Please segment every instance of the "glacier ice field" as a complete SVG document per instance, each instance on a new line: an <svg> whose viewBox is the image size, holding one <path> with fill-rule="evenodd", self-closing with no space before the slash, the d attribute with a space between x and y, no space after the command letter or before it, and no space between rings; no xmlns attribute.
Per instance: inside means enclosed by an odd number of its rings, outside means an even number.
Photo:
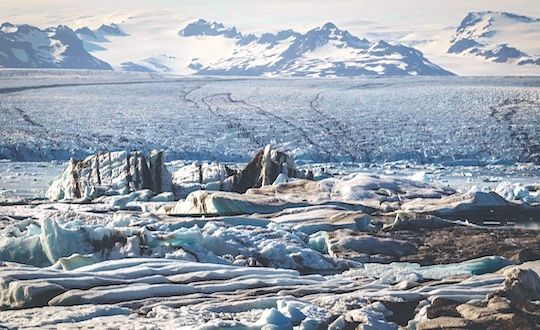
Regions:
<svg viewBox="0 0 540 330"><path fill-rule="evenodd" d="M254 152L269 143L293 154L298 162L377 162L407 160L423 163L463 164L467 163L538 162L540 157L540 77L458 77L342 78L328 79L306 78L243 78L183 77L145 73L2 69L0 74L0 158L15 160L65 160L107 150L167 150L168 159L186 159L246 162Z"/></svg>

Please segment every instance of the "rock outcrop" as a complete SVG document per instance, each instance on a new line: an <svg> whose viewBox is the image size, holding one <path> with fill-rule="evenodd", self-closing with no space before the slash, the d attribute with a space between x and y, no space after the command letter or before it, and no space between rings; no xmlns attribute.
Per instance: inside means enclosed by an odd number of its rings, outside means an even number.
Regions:
<svg viewBox="0 0 540 330"><path fill-rule="evenodd" d="M164 155L162 151L152 151L148 158L138 151L132 152L121 151L119 152L106 152L92 155L82 160L71 159L69 164L60 176L54 180L46 193L47 197L52 200L71 200L88 201L103 195L126 194L137 190L148 189L157 194L163 192L172 190L171 181L171 175L164 165Z"/></svg>

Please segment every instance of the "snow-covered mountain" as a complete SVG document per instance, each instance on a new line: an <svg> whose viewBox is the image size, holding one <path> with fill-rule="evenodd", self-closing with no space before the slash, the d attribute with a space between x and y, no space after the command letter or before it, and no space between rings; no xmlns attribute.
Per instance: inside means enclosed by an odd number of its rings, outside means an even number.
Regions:
<svg viewBox="0 0 540 330"><path fill-rule="evenodd" d="M207 75L272 76L344 76L367 75L450 75L453 74L432 63L418 50L401 44L382 41L374 42L357 37L331 23L315 28L303 34L292 30L286 30L275 33L251 34L244 35L234 27L229 28L220 23L200 19L189 23L178 32L179 22L174 30L164 26L153 27L144 23L153 22L154 18L138 17L116 24L102 25L94 29L84 25L75 30L63 25L43 30L27 25L3 24L0 30L0 67L15 67L105 69Z"/></svg>
<svg viewBox="0 0 540 330"><path fill-rule="evenodd" d="M29 25L16 25L9 23L3 23L0 27L0 67L31 68L58 68L81 69L100 69L109 70L113 68L107 63L91 55L83 46L83 42L73 30L65 25L61 25L43 30Z"/></svg>
<svg viewBox="0 0 540 330"><path fill-rule="evenodd" d="M540 65L540 43L533 40L540 41L540 19L503 12L483 11L485 12L471 12L465 17L451 38L451 45L448 50L448 53L460 54L478 56L492 62L507 63L512 63L520 65Z"/></svg>
<svg viewBox="0 0 540 330"><path fill-rule="evenodd" d="M110 37L124 37L129 35L124 33L117 24L113 23L111 24L103 24L98 28L93 30L86 26L77 29L75 32L79 38L83 41L83 46L85 50L91 53L95 53L101 51L105 51L108 49L102 45L105 43L110 43Z"/></svg>
<svg viewBox="0 0 540 330"><path fill-rule="evenodd" d="M211 23L203 19L200 19L197 21L189 24L183 29L179 33L180 36L188 37L191 36L217 36L221 35L230 38L241 37L242 35L237 31L235 27L231 28L225 28L223 24L215 22Z"/></svg>
<svg viewBox="0 0 540 330"><path fill-rule="evenodd" d="M203 75L298 76L344 76L367 75L449 75L453 74L428 61L419 50L399 44L393 44L383 41L373 42L354 36L330 23L313 29L303 34L290 30L281 31L275 34L267 33L258 36L251 34L244 36L234 28L227 29L221 24L199 20L188 25L178 33L184 37L207 38L222 36L236 41L230 51L217 60L204 62L199 58L194 59L188 66L199 74Z"/></svg>

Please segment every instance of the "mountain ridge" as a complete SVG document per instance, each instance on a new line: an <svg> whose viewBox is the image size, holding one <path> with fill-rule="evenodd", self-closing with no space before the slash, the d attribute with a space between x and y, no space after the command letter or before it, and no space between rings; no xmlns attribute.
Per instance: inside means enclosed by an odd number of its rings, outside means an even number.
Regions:
<svg viewBox="0 0 540 330"><path fill-rule="evenodd" d="M112 67L107 63L93 56L84 49L82 40L77 35L70 27L64 25L60 25L42 30L36 27L25 24L16 25L7 22L0 25L0 67L25 68L53 68L86 69L112 70Z"/></svg>
<svg viewBox="0 0 540 330"><path fill-rule="evenodd" d="M371 42L364 38L359 38L329 22L310 30L304 34L290 30L283 30L276 33L264 33L260 36L249 34L244 36L234 28L226 28L220 23L212 23L199 19L178 32L180 36L187 37L196 37L219 36L237 40L231 56L222 58L212 63L202 63L198 59L189 64L200 75L232 75L303 76L343 76L366 75L452 75L452 73L428 61L419 50L399 44L391 44L385 41Z"/></svg>
<svg viewBox="0 0 540 330"><path fill-rule="evenodd" d="M469 12L461 22L450 39L451 45L446 52L453 54L461 54L467 56L474 56L481 57L488 61L500 63L511 63L519 65L540 65L540 47L530 47L530 40L540 40L540 18L536 18L507 12L485 11ZM511 31L512 35L508 35Z"/></svg>

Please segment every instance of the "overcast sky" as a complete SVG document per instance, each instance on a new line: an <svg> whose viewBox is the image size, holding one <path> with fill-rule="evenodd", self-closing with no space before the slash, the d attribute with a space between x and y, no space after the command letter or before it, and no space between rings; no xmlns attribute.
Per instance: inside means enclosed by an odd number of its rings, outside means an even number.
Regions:
<svg viewBox="0 0 540 330"><path fill-rule="evenodd" d="M508 11L520 14L540 17L540 3L536 0L456 0L449 1L429 0L391 0L386 1L356 0L334 0L330 1L314 0L275 0L259 1L225 0L155 0L149 1L135 0L0 0L0 11L3 20L15 23L26 23L45 27L62 23L72 25L98 24L115 17L148 11L166 11L180 18L202 18L224 22L227 25L234 25L244 32L274 31L287 28L304 31L327 21L332 21L341 27L357 33L371 32L404 32L440 29L451 26L455 27L468 12L485 10Z"/></svg>

